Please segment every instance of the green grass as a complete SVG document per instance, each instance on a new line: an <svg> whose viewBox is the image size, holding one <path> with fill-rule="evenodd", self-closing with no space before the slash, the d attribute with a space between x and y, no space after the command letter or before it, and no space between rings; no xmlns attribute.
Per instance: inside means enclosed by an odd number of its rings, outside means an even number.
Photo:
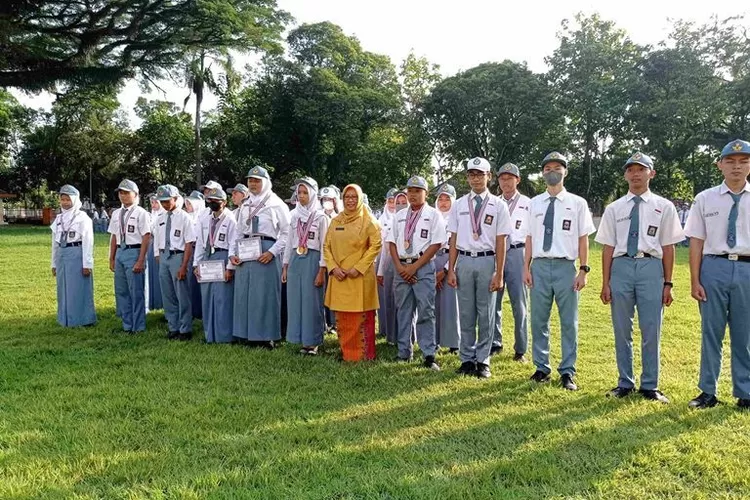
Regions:
<svg viewBox="0 0 750 500"><path fill-rule="evenodd" d="M0 228L0 498L428 498L644 498L648 497L743 498L750 489L750 414L738 411L732 398L727 359L718 396L730 403L701 413L687 410L686 402L697 394L700 333L697 306L689 296L686 253L681 249L675 281L676 303L665 313L661 387L674 403L666 407L634 396L617 402L603 396L617 381L609 310L599 302L599 249L594 248L591 280L582 297L577 393L568 393L553 385L536 387L527 381L534 368L513 363L508 352L493 360L493 379L485 381L455 376L458 360L445 354L438 359L445 369L439 373L391 362L395 349L378 343L378 361L348 367L336 361L336 339L326 338L326 354L316 359L301 358L289 344L271 353L237 346L166 342L161 312L148 315L148 333L135 338L109 334L119 324L114 315L112 278L106 262L106 237L97 236L95 280L98 323L94 328L64 329L55 324L55 286L49 270L49 230L45 228ZM556 322L553 337L553 366L559 359L559 336Z"/></svg>

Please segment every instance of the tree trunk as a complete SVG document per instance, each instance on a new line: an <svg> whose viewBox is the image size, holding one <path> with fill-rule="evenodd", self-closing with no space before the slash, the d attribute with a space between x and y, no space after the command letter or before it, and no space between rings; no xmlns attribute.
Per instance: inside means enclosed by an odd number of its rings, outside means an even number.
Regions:
<svg viewBox="0 0 750 500"><path fill-rule="evenodd" d="M195 126L195 138L194 149L195 171L197 187L198 186L202 185L201 150L201 119L200 115L202 100L202 95L198 95L196 99Z"/></svg>

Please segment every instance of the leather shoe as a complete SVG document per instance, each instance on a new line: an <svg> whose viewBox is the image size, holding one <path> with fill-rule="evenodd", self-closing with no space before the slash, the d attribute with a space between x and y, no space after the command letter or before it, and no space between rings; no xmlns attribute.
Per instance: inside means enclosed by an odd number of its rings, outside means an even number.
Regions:
<svg viewBox="0 0 750 500"><path fill-rule="evenodd" d="M637 391L646 399L660 402L664 404L670 404L670 400L659 390L646 390L640 389L642 390Z"/></svg>
<svg viewBox="0 0 750 500"><path fill-rule="evenodd" d="M539 370L537 370L530 378L530 380L539 383L545 383L550 381L550 375L546 373Z"/></svg>
<svg viewBox="0 0 750 500"><path fill-rule="evenodd" d="M529 363L528 362L528 361L524 354L520 353L515 353L514 358L513 356L513 361L523 364Z"/></svg>
<svg viewBox="0 0 750 500"><path fill-rule="evenodd" d="M176 339L179 337L180 333L179 331L169 331L167 335L167 339L172 340Z"/></svg>
<svg viewBox="0 0 750 500"><path fill-rule="evenodd" d="M574 383L573 378L570 374L565 374L561 376L561 386L565 389L571 391L577 391L578 389L577 385Z"/></svg>
<svg viewBox="0 0 750 500"><path fill-rule="evenodd" d="M457 374L468 375L474 375L476 371L476 364L470 361L466 361L468 362L463 362L457 370Z"/></svg>
<svg viewBox="0 0 750 500"><path fill-rule="evenodd" d="M738 399L737 406L741 409L746 410L750 410L750 399Z"/></svg>
<svg viewBox="0 0 750 500"><path fill-rule="evenodd" d="M435 360L434 356L427 356L424 360L423 365L424 367L434 371L440 371L440 367L435 361Z"/></svg>
<svg viewBox="0 0 750 500"><path fill-rule="evenodd" d="M715 395L713 395L702 392L701 394L689 402L688 407L692 409L704 409L708 408L715 407L719 402Z"/></svg>
<svg viewBox="0 0 750 500"><path fill-rule="evenodd" d="M502 353L503 349L503 346L501 345L493 345L491 348L490 354L493 355L500 353Z"/></svg>
<svg viewBox="0 0 750 500"><path fill-rule="evenodd" d="M628 388L619 386L609 391L606 395L608 397L623 398L631 394L635 389L631 387Z"/></svg>
<svg viewBox="0 0 750 500"><path fill-rule="evenodd" d="M488 365L481 363L477 363L476 371L476 375L478 378L482 378L487 379L491 377L490 367Z"/></svg>

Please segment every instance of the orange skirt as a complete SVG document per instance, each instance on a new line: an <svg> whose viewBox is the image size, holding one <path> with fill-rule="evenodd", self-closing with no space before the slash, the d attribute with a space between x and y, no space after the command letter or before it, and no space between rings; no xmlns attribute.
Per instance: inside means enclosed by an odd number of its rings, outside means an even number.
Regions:
<svg viewBox="0 0 750 500"><path fill-rule="evenodd" d="M336 326L340 345L344 361L354 361L371 360L375 359L375 311L355 312L340 312L336 311Z"/></svg>

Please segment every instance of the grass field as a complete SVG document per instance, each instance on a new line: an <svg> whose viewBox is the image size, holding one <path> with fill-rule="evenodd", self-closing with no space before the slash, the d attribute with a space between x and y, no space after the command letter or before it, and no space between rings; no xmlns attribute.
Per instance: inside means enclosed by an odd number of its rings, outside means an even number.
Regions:
<svg viewBox="0 0 750 500"><path fill-rule="evenodd" d="M689 294L686 251L680 250L675 283L676 303L667 311L663 337L661 388L674 402L667 406L634 397L613 401L603 396L617 381L609 310L599 302L599 249L593 249L591 280L582 297L577 393L567 393L553 384L536 388L528 380L533 366L513 364L511 351L493 359L493 378L487 382L455 375L459 360L446 354L438 358L444 369L440 374L390 361L396 350L378 343L378 361L347 367L336 361L336 338L326 338L326 354L316 359L302 358L289 344L271 352L235 346L202 344L198 336L190 343L167 342L161 313L149 313L147 334L135 337L116 336L112 277L106 261L106 237L97 235L95 282L99 323L93 328L63 329L55 323L55 286L49 270L49 229L0 227L0 498L338 498L618 498L679 497L702 498L747 498L750 491L750 413L741 413L733 403L727 358L718 396L729 404L699 413L685 407L696 394L700 339L698 309ZM559 334L553 330L553 367L559 360Z"/></svg>

